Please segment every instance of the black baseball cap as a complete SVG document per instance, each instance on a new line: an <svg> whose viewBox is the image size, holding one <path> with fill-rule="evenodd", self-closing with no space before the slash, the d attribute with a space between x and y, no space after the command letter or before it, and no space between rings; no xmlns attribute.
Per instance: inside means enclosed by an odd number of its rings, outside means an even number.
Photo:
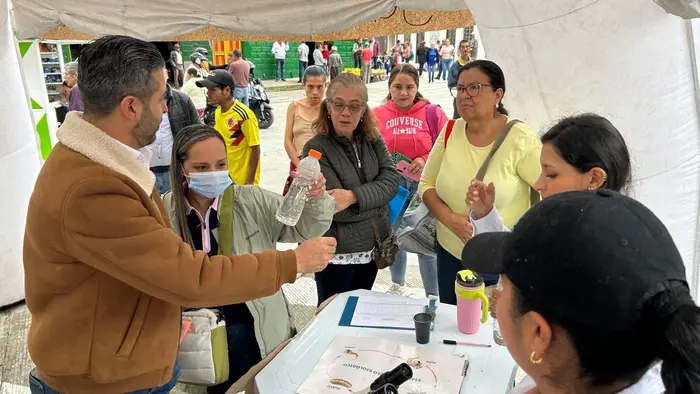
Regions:
<svg viewBox="0 0 700 394"><path fill-rule="evenodd" d="M462 264L469 269L484 274L504 274L538 312L566 318L595 328L625 331L638 327L644 302L668 287L671 281L681 281L687 286L684 263L676 246L665 226L649 209L634 199L609 190L596 190L561 193L548 198L532 207L517 223L511 232L481 233L466 243L462 253Z"/></svg>
<svg viewBox="0 0 700 394"><path fill-rule="evenodd" d="M225 86L229 86L232 90L235 86L234 81L232 75L227 71L222 69L213 70L205 79L196 82L197 87L214 88Z"/></svg>

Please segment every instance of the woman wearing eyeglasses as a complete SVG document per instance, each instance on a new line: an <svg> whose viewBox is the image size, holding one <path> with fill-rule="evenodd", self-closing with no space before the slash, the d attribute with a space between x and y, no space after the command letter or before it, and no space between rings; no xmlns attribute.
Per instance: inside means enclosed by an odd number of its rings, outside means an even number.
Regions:
<svg viewBox="0 0 700 394"><path fill-rule="evenodd" d="M425 204L436 218L438 287L441 303L456 304L454 285L457 272L462 269L461 252L465 244L474 235L465 198L469 186L488 155L495 140L511 120L502 102L506 88L504 75L500 67L491 61L477 60L467 64L459 70L457 86L450 90L455 98L460 117L452 124L451 133L447 133L450 122L441 132L434 145L422 174L419 190ZM499 191L495 204L505 224L510 227L530 206L530 190L539 177L541 170L539 162L541 144L537 135L531 128L523 123L516 123L491 160L484 178L486 183L494 182ZM483 275L487 285L497 284L498 276Z"/></svg>
<svg viewBox="0 0 700 394"><path fill-rule="evenodd" d="M378 269L372 257L376 239L384 240L390 234L390 224L388 203L398 192L399 175L392 163L390 155L378 130L375 117L367 105L368 99L367 87L359 77L349 73L343 73L334 78L327 89L326 98L322 103L319 116L312 126L316 134L304 147L305 156L312 149L321 153L320 165L329 192L335 199L335 213L331 227L325 235L337 239L336 253L326 268L315 274L319 304L335 294L358 289L371 289L377 274Z"/></svg>

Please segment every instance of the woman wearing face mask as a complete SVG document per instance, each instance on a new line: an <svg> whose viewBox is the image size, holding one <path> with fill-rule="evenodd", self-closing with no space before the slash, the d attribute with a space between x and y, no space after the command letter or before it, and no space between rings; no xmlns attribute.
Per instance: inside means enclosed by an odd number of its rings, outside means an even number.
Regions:
<svg viewBox="0 0 700 394"><path fill-rule="evenodd" d="M394 230L398 226L410 200L417 191L419 183L408 176L419 177L437 136L448 120L444 112L439 106L430 104L418 91L419 83L419 72L410 64L401 64L392 70L389 77L389 94L384 105L374 108L373 112L377 118L380 131L390 154L398 153L412 160L410 173L399 178L400 185L407 189L409 193L401 214L394 224ZM432 256L418 255L419 266L426 295L438 295L436 258ZM395 263L390 268L393 283L388 292L402 296L405 292L405 280L407 255L405 251L399 250Z"/></svg>
<svg viewBox="0 0 700 394"><path fill-rule="evenodd" d="M385 144L377 129L375 117L367 106L368 97L367 88L360 78L350 73L342 73L331 82L327 90L327 97L322 104L319 116L313 125L316 135L304 147L305 155L312 149L323 153L320 162L322 172L326 177L329 193L335 198L335 215L327 236L336 238L338 244L335 255L327 267L315 275L319 304L335 294L358 289L371 289L378 271L372 256L376 239L384 240L390 232L388 203L398 192L399 175L393 165Z"/></svg>
<svg viewBox="0 0 700 394"><path fill-rule="evenodd" d="M700 310L691 297L686 277L684 263L666 227L651 211L635 200L610 190L559 192L537 204L519 220L511 232L493 232L476 235L465 247L462 255L467 269L502 275L503 289L497 312L504 343L515 361L528 374L510 394L594 393L599 394L681 394L700 393Z"/></svg>
<svg viewBox="0 0 700 394"><path fill-rule="evenodd" d="M560 121L541 137L542 145L540 160L542 172L534 187L544 199L555 194L570 191L603 188L623 192L628 189L631 178L631 167L629 151L621 134L606 118L593 114L583 114L565 118ZM496 197L496 188L493 182L487 184L473 179L467 194L467 203L471 209L471 217L475 234L494 231L508 231L494 204Z"/></svg>
<svg viewBox="0 0 700 394"><path fill-rule="evenodd" d="M436 219L438 282L441 303L457 304L454 284L457 273L462 268L461 251L473 234L473 228L468 215L469 210L465 198L471 179L475 178L490 152L494 142L512 120L505 109L502 102L506 89L505 78L499 66L483 59L468 63L459 70L457 86L450 90L456 99L461 119L450 121L440 134L430 154L422 175L419 190L425 204ZM503 192L495 202L507 225L512 225L531 205L531 188L540 176L539 160L541 144L535 132L523 123L515 123L500 147L490 161L484 178L489 182L494 182ZM484 276L487 286L497 284L498 276Z"/></svg>
<svg viewBox="0 0 700 394"><path fill-rule="evenodd" d="M326 86L326 76L325 71L321 66L313 65L307 68L303 77L303 84L306 94L304 98L291 102L288 108L285 135L284 146L290 161L290 176L288 177L284 187L283 195L285 196L291 183L293 174L300 163L302 156L303 148L307 141L313 137L314 133L311 126L313 121L317 118L320 111L321 103L324 97Z"/></svg>
<svg viewBox="0 0 700 394"><path fill-rule="evenodd" d="M162 197L171 221L171 228L195 249L207 251L210 256L225 253L234 254L257 253L276 248L277 242L300 243L323 234L330 226L333 213L333 201L325 192L325 178L321 175L309 191L307 204L296 227L285 226L275 220L275 213L282 200L280 195L252 186L241 186L233 185L228 173L226 147L223 139L215 129L201 124L184 128L174 139L171 172L172 186L180 185ZM251 367L265 357L281 343L292 336L294 332L286 299L281 290L274 295L240 304L222 306L227 331L230 373L228 382L208 388L208 393L223 393ZM221 239L219 235L223 232L219 223L231 223L231 239ZM233 217L223 218L227 213Z"/></svg>

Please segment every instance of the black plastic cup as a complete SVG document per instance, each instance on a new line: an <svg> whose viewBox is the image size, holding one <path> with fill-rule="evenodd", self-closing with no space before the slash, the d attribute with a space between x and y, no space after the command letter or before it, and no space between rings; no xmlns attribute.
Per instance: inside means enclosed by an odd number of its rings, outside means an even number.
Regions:
<svg viewBox="0 0 700 394"><path fill-rule="evenodd" d="M430 314L426 313L419 313L414 316L415 329L416 335L416 339L417 343L421 344L425 344L429 343L430 337L430 329L432 318Z"/></svg>

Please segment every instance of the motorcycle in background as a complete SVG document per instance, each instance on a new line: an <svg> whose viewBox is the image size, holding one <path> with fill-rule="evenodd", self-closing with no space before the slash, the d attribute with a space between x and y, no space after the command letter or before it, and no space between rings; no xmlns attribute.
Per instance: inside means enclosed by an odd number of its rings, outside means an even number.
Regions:
<svg viewBox="0 0 700 394"><path fill-rule="evenodd" d="M255 114L258 120L259 128L262 129L267 129L274 123L274 115L272 107L270 104L270 99L264 87L258 78L252 78L249 82L249 107Z"/></svg>

